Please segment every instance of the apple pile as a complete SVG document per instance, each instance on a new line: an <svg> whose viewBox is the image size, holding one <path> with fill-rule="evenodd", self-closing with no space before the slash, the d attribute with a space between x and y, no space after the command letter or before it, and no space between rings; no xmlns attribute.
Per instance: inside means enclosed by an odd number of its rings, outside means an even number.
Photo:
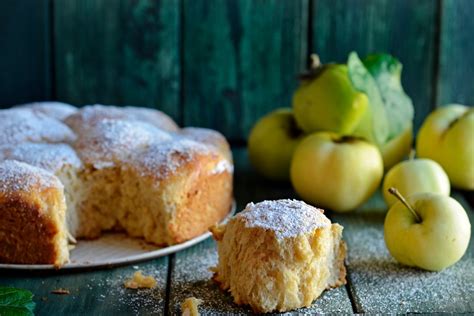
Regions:
<svg viewBox="0 0 474 316"><path fill-rule="evenodd" d="M411 159L399 163L389 170L384 179L383 186L384 199L390 207L384 222L384 237L388 250L395 259L403 264L433 271L439 271L456 263L464 254L469 244L471 232L470 222L465 210L456 200L450 197L451 184L456 187L468 190L474 190L474 109L465 106L453 104L445 106L433 112L427 117L418 134L416 148L420 159Z"/></svg>
<svg viewBox="0 0 474 316"><path fill-rule="evenodd" d="M281 181L290 180L296 192L305 200L320 207L338 212L347 212L355 209L369 199L382 183L384 199L390 208L385 221L385 239L387 247L395 259L404 264L434 271L438 271L457 262L466 251L470 238L470 223L465 211L459 203L450 197L451 186L467 190L474 190L474 109L463 105L449 105L439 108L427 117L418 134L416 145L418 157L403 161L412 151L414 110L411 99L406 95L401 84L402 64L395 58L387 54L370 55L361 61L356 53L351 53L346 64L332 64L320 65L318 57L313 55L313 64L309 72L302 75L302 82L293 95L292 108L280 108L268 114L258 121L252 130L248 141L249 157L256 170L269 179Z"/></svg>
<svg viewBox="0 0 474 316"><path fill-rule="evenodd" d="M293 95L292 108L282 108L270 113L257 122L252 130L248 141L249 157L255 168L267 178L277 180L286 180L290 179L297 193L304 199L314 204L335 211L344 212L353 210L366 201L379 187L384 171L401 160L410 152L412 144L412 122L414 114L412 101L405 93L400 82L402 66L398 60L387 54L370 55L361 61L356 53L351 53L346 64L329 64L321 65L317 56L313 55L313 64L310 70L302 76L302 82Z"/></svg>

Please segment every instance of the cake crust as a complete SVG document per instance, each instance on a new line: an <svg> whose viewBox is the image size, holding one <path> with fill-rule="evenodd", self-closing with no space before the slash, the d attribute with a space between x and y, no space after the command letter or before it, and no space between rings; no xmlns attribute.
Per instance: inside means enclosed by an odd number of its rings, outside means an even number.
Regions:
<svg viewBox="0 0 474 316"><path fill-rule="evenodd" d="M59 266L65 263L68 259L66 235L64 235L65 227L65 211L66 207L63 192L63 187L59 180L52 174L39 168L15 161L8 160L0 163L0 262L29 264L40 263L50 263Z"/></svg>

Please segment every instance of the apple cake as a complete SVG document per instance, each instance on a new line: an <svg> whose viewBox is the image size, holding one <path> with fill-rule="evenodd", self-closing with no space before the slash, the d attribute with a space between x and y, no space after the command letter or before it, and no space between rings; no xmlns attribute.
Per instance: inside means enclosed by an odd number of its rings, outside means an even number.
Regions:
<svg viewBox="0 0 474 316"><path fill-rule="evenodd" d="M95 105L78 109L66 104L48 102L25 105L0 111L0 164L0 262L11 263L63 265L68 259L68 238L97 238L105 231L120 231L158 245L170 245L186 241L203 233L226 216L231 208L233 167L231 151L225 138L216 131L200 128L179 128L170 117L160 111L142 108ZM45 247L34 248L39 243Z"/></svg>
<svg viewBox="0 0 474 316"><path fill-rule="evenodd" d="M346 247L342 237L342 226L331 223L322 211L301 201L291 200L278 200L256 203L249 203L243 211L231 219L228 223L210 228L217 243L218 255L218 265L213 269L214 274L213 278L223 290L229 291L238 305L248 304L256 312L261 313L277 311L282 312L310 305L324 290L345 284L346 272L344 262Z"/></svg>

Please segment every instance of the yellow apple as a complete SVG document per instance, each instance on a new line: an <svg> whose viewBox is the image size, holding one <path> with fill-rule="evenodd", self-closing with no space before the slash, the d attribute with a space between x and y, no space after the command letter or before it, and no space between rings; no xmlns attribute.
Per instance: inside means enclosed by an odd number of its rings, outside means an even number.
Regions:
<svg viewBox="0 0 474 316"><path fill-rule="evenodd" d="M248 141L248 149L250 161L256 170L269 179L278 180L288 180L290 165L293 153L296 147L303 137L302 131L297 128L291 108L282 108L274 111L261 118L255 125L251 131Z"/></svg>
<svg viewBox="0 0 474 316"><path fill-rule="evenodd" d="M296 120L299 126L307 133L318 131L331 131L343 134L349 134L354 130L368 108L368 99L365 94L356 90L349 79L347 65L325 65L318 76L310 80L304 80L294 93L293 100L293 107Z"/></svg>
<svg viewBox="0 0 474 316"><path fill-rule="evenodd" d="M379 147L380 151L381 151L384 164L384 169L389 170L393 166L408 156L412 148L413 140L413 131L412 124L408 124L410 125L399 135Z"/></svg>
<svg viewBox="0 0 474 316"><path fill-rule="evenodd" d="M446 195L434 193L418 193L405 198L399 195L400 200L391 207L386 216L384 226L384 237L388 250L397 261L403 264L433 271L439 271L455 263L462 258L468 246L471 233L471 228L468 216L462 206L454 199ZM392 192L397 193L392 187Z"/></svg>
<svg viewBox="0 0 474 316"><path fill-rule="evenodd" d="M474 190L474 108L462 105L452 104L440 108L431 113L426 119L422 125L418 134L416 147L418 156L432 159L436 161L441 165L448 175L453 187L469 190Z"/></svg>
<svg viewBox="0 0 474 316"><path fill-rule="evenodd" d="M383 162L379 151L376 146L362 139L350 136L342 136L329 132L318 132L308 136L297 146L292 160L290 172L292 184L298 194L305 200L317 206L340 212L345 212L353 210L364 202L373 194L380 184L383 174Z"/></svg>
<svg viewBox="0 0 474 316"><path fill-rule="evenodd" d="M450 184L449 179L446 173L440 165L434 161L429 159L411 159L399 163L389 170L383 181L383 195L386 202L389 207L393 205L397 200L388 190L391 187L395 187L402 195L407 196L417 193L427 192L438 193L449 196L450 192Z"/></svg>

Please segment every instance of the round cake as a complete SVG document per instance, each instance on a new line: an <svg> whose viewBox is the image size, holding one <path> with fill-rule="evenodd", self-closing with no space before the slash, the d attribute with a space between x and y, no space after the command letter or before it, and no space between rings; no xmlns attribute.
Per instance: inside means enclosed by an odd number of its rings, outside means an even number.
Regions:
<svg viewBox="0 0 474 316"><path fill-rule="evenodd" d="M326 289L339 286L345 283L346 272L344 262L346 247L342 239L342 226L331 223L322 211L301 201L291 200L278 200L256 203L249 203L244 210L233 218L226 224L211 228L217 243L219 261L214 270L214 279L223 290L229 291L238 305L249 304L255 312L262 313L278 311L282 312L310 305Z"/></svg>
<svg viewBox="0 0 474 316"><path fill-rule="evenodd" d="M0 132L0 163L5 162L3 169L5 175L19 169L16 164L42 171L35 174L41 181L54 178L61 187L56 190L57 197L65 203L40 204L51 214L62 214L57 221L50 223L59 232L53 238L51 234L37 234L36 241L55 245L47 255L46 250L36 256L32 253L26 256L20 254L28 251L27 242L14 244L21 239L21 232L18 228L13 233L0 223L0 245L8 241L8 255L0 255L0 262L17 263L49 263L61 265L68 261L67 237L84 238L96 238L106 231L120 231L158 245L169 245L185 241L204 233L211 226L222 220L230 211L232 200L232 157L228 143L222 135L215 131L200 128L180 129L172 119L162 112L153 109L96 105L76 109L70 105L48 102L25 105L15 108L0 111L0 123L5 127ZM34 186L20 192L12 177L6 178L0 175L0 186L6 192L13 194L18 191L16 202L9 200L0 200L0 210L12 218L18 213L18 222L25 220L25 213L38 211L26 206L33 196L41 196L43 188Z"/></svg>

